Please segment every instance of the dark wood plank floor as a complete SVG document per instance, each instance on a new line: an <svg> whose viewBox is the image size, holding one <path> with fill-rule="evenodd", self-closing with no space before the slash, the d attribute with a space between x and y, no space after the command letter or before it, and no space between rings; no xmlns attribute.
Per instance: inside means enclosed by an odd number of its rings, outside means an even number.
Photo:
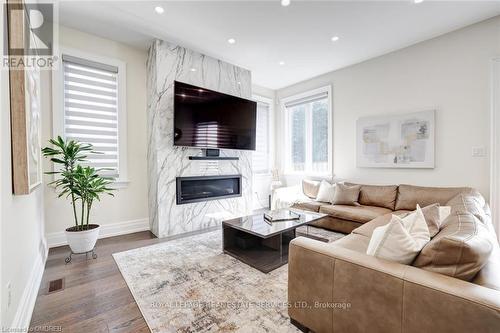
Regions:
<svg viewBox="0 0 500 333"><path fill-rule="evenodd" d="M150 332L112 256L113 253L124 251L195 234L200 232L160 239L156 238L152 233L146 231L137 233L103 239L99 240L96 247L98 258L94 260L90 259L86 260L84 255L74 256L72 262L66 265L64 259L69 253L69 247L65 246L50 249L46 264L45 270L30 325L33 331L37 331L37 327L50 325L60 327L63 332L80 332L84 333L103 332ZM64 290L49 293L49 281L64 278ZM202 232L212 231L218 228L213 228Z"/></svg>

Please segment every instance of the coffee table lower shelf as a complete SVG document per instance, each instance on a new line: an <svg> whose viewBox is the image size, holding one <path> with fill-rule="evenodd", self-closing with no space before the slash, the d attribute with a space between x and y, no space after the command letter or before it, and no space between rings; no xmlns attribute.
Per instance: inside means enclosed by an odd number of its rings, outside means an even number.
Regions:
<svg viewBox="0 0 500 333"><path fill-rule="evenodd" d="M265 273L268 273L273 270L284 265L288 262L288 255L289 243L295 236L295 229L282 232L266 238L255 235L224 225L223 228L223 252Z"/></svg>

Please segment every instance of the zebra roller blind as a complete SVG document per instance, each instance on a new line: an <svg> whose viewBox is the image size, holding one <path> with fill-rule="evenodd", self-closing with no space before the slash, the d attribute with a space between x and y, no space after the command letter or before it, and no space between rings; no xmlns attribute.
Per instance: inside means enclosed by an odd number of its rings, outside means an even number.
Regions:
<svg viewBox="0 0 500 333"><path fill-rule="evenodd" d="M101 172L102 174L115 177L119 177L119 168L118 93L118 68L116 67L66 55L63 57L64 93L64 133L66 138L92 144L100 154L88 154L89 165L98 168L110 169Z"/></svg>

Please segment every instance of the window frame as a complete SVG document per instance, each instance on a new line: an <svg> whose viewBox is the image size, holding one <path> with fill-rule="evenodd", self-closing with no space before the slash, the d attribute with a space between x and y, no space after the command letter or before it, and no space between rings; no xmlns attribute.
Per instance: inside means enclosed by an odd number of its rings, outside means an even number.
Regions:
<svg viewBox="0 0 500 333"><path fill-rule="evenodd" d="M266 172L257 172L253 171L253 165L252 168L252 173L256 176L267 176L271 175L274 164L274 148L273 150L274 136L273 126L274 124L274 100L271 98L263 96L256 94L252 95L253 100L258 103L264 103L269 105L268 126L268 168ZM253 156L252 161L253 163Z"/></svg>
<svg viewBox="0 0 500 333"><path fill-rule="evenodd" d="M60 135L65 138L64 99L64 67L62 63L63 55L75 57L116 67L118 68L117 80L118 86L117 92L118 96L117 102L118 108L117 116L118 120L118 176L113 183L113 188L122 188L127 187L130 182L128 178L128 167L127 152L128 148L127 141L127 123L126 94L126 62L115 58L105 57L71 48L60 47L59 52L60 66L52 72L53 112L53 137Z"/></svg>
<svg viewBox="0 0 500 333"><path fill-rule="evenodd" d="M282 111L282 116L283 136L285 149L284 149L281 157L283 164L283 173L286 175L296 175L322 177L333 176L333 115L332 92L332 86L330 85L324 86L280 99L280 107ZM327 161L328 162L327 171L323 172L316 172L307 168L311 161L308 161L308 158L312 158L312 112L308 112L306 115L306 132L305 136L306 140L305 144L306 148L306 166L305 171L294 171L291 166L291 142L290 137L291 133L289 124L290 120L290 115L286 107L286 105L296 101L317 95L323 93L327 93L328 117L328 128L327 132L328 136L328 145L327 150L328 154Z"/></svg>

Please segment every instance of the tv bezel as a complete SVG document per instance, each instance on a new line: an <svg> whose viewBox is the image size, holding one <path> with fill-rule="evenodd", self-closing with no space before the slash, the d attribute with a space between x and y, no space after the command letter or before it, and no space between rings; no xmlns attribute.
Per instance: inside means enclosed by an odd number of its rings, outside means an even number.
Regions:
<svg viewBox="0 0 500 333"><path fill-rule="evenodd" d="M173 125L172 123L173 129L172 136L176 135L175 134L175 127L176 121L175 117L176 113L176 106L175 87L177 83L179 83L192 86L193 87L209 91L210 92L233 97L238 99L255 103L255 119L256 123L254 127L254 149L230 148L224 148L209 146L194 146L182 145L176 144L174 136L173 139L173 146L178 147L182 147L200 149L215 149L226 150L249 151L255 151L256 149L257 112L257 102L253 100L244 98L242 97L224 93L217 91L198 86L182 81L174 80L173 108Z"/></svg>

